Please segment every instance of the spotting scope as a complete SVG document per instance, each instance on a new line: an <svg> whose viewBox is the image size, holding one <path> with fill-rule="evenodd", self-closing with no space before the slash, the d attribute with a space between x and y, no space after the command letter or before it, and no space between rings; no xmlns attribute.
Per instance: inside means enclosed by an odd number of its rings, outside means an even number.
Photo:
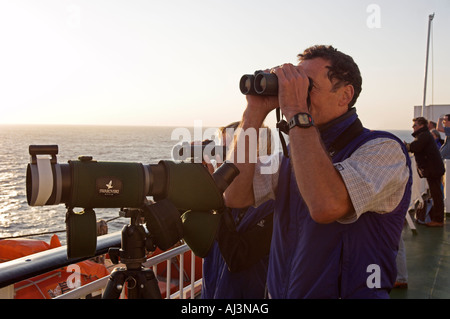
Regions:
<svg viewBox="0 0 450 319"><path fill-rule="evenodd" d="M150 251L157 246L163 250L169 249L182 237L198 257L204 257L212 246L220 221L221 213L225 208L223 192L239 173L235 165L226 161L212 174L200 163L165 161L147 165L131 162L103 162L94 160L91 156L82 156L65 164L57 163L58 145L29 145L31 160L27 167L26 179L27 201L30 206L39 206L65 204L67 209L66 218L68 257L92 256L96 247L96 221L94 208L119 208L126 212L134 212L127 215L137 222L142 219L146 223L148 234L138 225L127 225L140 230L142 243L132 242L142 249L145 245ZM124 227L123 237L128 238L128 228ZM83 208L83 212L74 212L75 207ZM148 200L146 196L153 196L153 202ZM127 260L131 257L121 256Z"/></svg>
<svg viewBox="0 0 450 319"><path fill-rule="evenodd" d="M94 160L91 156L81 156L76 160L71 160L66 163L57 163L56 155L58 151L58 145L29 145L31 160L27 167L26 181L27 201L30 206L56 205L62 203L69 207L100 208L140 207L146 196L152 196L156 200L167 198L173 202L178 209L207 210L211 209L204 197L216 197L223 192L233 178L238 174L238 170L232 163L226 162L212 176L201 164L167 161L161 161L157 164L145 165L141 163L125 162L103 162ZM48 155L43 158L39 155ZM217 187L219 192L214 191Z"/></svg>

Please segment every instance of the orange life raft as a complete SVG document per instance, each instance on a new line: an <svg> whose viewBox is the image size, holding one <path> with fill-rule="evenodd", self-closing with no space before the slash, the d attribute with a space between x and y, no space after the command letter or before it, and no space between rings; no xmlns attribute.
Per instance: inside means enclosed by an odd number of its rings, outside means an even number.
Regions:
<svg viewBox="0 0 450 319"><path fill-rule="evenodd" d="M104 265L88 260L82 262L45 273L14 284L14 299L50 299L66 292L76 285L83 285L108 275L110 274ZM6 239L0 241L0 262L5 262L61 246L61 244L57 235L53 235L49 244L42 240L26 239Z"/></svg>
<svg viewBox="0 0 450 319"><path fill-rule="evenodd" d="M30 278L14 284L14 299L50 299L60 295L70 290L77 277L81 286L101 278L110 274L107 268L103 265L90 260L88 260ZM62 246L57 235L53 235L49 244L42 240L28 239L10 239L0 240L0 262L4 262ZM173 293L179 289L179 283L177 282L179 278L180 264L179 255L171 260L171 271L170 292ZM162 263L157 266L156 275L158 279L158 284L162 297L166 297L167 268L166 263ZM191 285L191 261L192 251L184 252L183 288ZM195 256L195 268L194 281L198 280L202 278L202 259ZM163 251L156 249L149 257L161 254ZM198 287L194 293L197 294L200 288ZM189 292L186 297L190 296Z"/></svg>

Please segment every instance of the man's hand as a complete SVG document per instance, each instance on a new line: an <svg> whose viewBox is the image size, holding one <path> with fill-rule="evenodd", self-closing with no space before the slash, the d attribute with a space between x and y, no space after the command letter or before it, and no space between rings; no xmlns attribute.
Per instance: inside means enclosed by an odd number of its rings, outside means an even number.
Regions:
<svg viewBox="0 0 450 319"><path fill-rule="evenodd" d="M280 108L282 112L288 121L296 114L300 112L308 112L308 106L307 102L309 83L309 79L304 70L301 66L295 66L291 64L285 64L282 66L274 69L273 71L278 77L279 92L278 97Z"/></svg>

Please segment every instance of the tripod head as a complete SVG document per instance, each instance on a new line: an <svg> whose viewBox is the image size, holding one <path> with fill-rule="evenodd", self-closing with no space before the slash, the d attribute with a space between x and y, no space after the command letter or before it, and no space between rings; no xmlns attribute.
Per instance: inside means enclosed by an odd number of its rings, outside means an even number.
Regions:
<svg viewBox="0 0 450 319"><path fill-rule="evenodd" d="M129 269L141 269L142 263L146 261L146 251L155 251L156 246L146 230L141 223L142 217L143 219L142 210L138 209L124 209L119 212L120 217L127 217L131 218L130 224L123 227L121 234L121 248L111 247L108 252L111 260L114 264L118 264L120 259Z"/></svg>
<svg viewBox="0 0 450 319"><path fill-rule="evenodd" d="M125 264L125 268L117 268L112 272L103 296L104 299L118 299L126 282L128 286L128 297L134 299L138 298L161 299L161 295L156 278L152 270L144 267L143 264L146 260L146 251L154 251L156 246L151 235L144 227L145 215L143 209L130 209L124 208L119 213L121 216L130 218L130 224L124 226L121 235L121 248L114 247L110 248L108 252L111 260L114 264L118 264L119 260Z"/></svg>
<svg viewBox="0 0 450 319"><path fill-rule="evenodd" d="M154 251L158 245L163 251L171 247L183 237L183 227L179 212L173 204L167 200L162 200L155 203L150 203L146 202L141 208L124 208L119 212L120 216L130 218L130 223L124 226L122 230L121 237L122 241L121 248L110 248L109 254L113 263L117 264L119 259L130 268L136 269L140 267L142 262L146 261L146 251Z"/></svg>

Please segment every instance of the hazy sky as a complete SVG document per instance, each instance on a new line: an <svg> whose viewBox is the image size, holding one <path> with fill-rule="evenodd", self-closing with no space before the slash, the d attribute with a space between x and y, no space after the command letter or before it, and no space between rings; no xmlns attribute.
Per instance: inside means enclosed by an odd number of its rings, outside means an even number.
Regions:
<svg viewBox="0 0 450 319"><path fill-rule="evenodd" d="M240 119L246 100L237 87L241 75L287 62L296 63L296 55L313 44L330 44L353 57L359 66L363 77L363 90L356 106L365 126L375 129L410 129L414 105L422 105L424 78L428 15L436 12L433 24L433 52L430 62L427 104L450 104L450 0L444 0L317 0L313 1L293 0L183 0L147 1L89 0L0 0L0 123L143 125L193 126L195 120L201 120L204 126L219 126ZM268 125L275 123L275 112L268 115Z"/></svg>

